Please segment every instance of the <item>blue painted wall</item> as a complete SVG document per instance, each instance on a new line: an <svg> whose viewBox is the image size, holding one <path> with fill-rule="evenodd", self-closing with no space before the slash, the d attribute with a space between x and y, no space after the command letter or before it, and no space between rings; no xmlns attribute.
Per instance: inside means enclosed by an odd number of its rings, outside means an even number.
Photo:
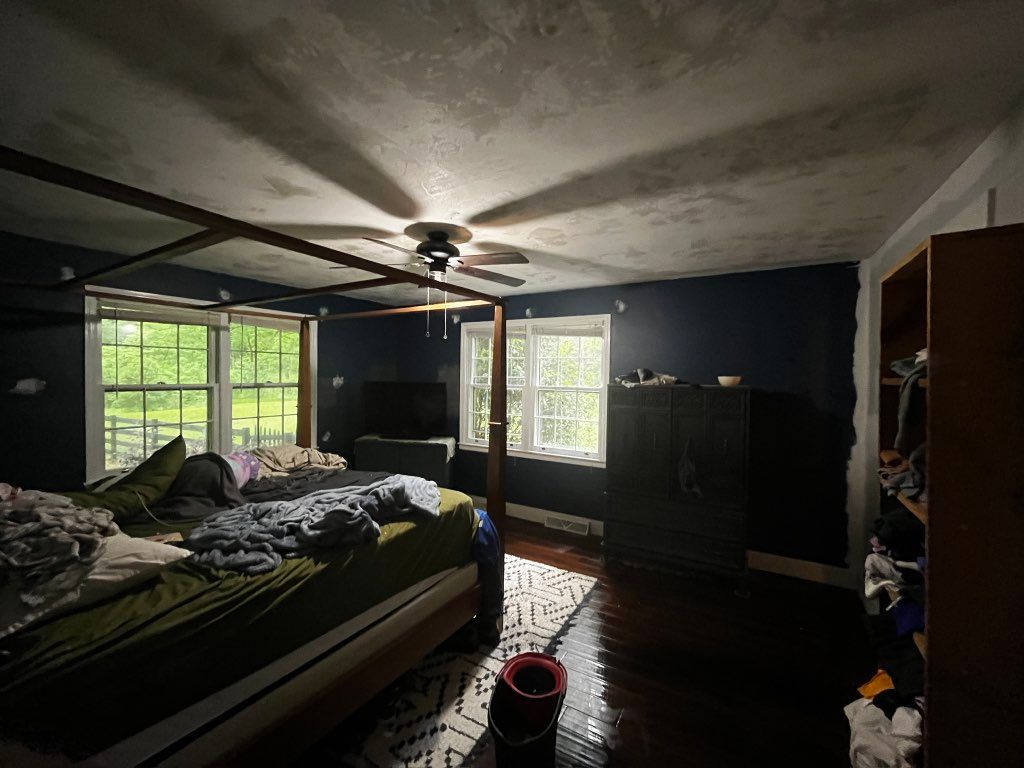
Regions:
<svg viewBox="0 0 1024 768"><path fill-rule="evenodd" d="M841 566L846 552L846 467L853 438L852 413L855 397L852 370L858 278L851 265L828 265L511 297L508 317L522 319L528 306L536 317L612 313L612 375L641 366L671 373L689 382L713 383L718 374L740 374L753 389L751 443L751 548ZM0 442L1 479L31 487L58 489L79 486L84 476L84 422L82 297L0 287L0 422L9 438ZM324 323L319 329L318 426L321 448L352 456L352 440L362 432L362 382L374 379L448 382L450 434L458 434L459 331L452 325L444 342L440 315L433 317L432 338L424 339L424 317L418 316ZM509 501L594 518L604 517L604 470L510 457L507 472ZM54 281L65 264L81 271L118 260L119 256L0 233L6 280ZM115 282L120 287L215 301L220 287L239 297L262 295L280 286L169 265L146 269ZM485 454L460 451L456 457L454 486L471 493L484 493ZM277 305L293 311L315 312L321 304L340 312L379 306L341 297L320 297ZM46 379L48 390L39 397L16 397L6 393L16 379L31 376ZM489 310L460 311L463 321L491 319ZM626 314L615 315L611 306L617 298L630 304ZM336 375L345 379L340 387L331 384Z"/></svg>
<svg viewBox="0 0 1024 768"><path fill-rule="evenodd" d="M645 367L673 374L686 382L715 383L718 375L739 374L752 389L750 547L763 551L842 566L846 552L846 470L853 438L852 417L855 395L852 371L858 277L855 265L839 264L510 297L508 318L522 319L528 306L536 317L608 313L612 314L611 375ZM604 516L605 471L532 459L510 458L507 469L508 501L597 519ZM442 340L440 317L435 318L431 339L425 339L422 315L395 322L386 342L400 344L401 352L395 372L401 380L448 382L450 434L458 435L459 329L450 328L448 342ZM454 485L468 492L482 494L485 489L485 454L463 451L457 454ZM490 310L460 311L463 321L491 319ZM628 311L618 316L612 308L616 299L627 301ZM337 327L329 324L321 328L321 344Z"/></svg>
<svg viewBox="0 0 1024 768"><path fill-rule="evenodd" d="M85 478L84 340L83 299L80 294L29 290L0 285L0 423L5 439L0 442L0 480L27 487L56 490L78 488ZM326 347L321 346L318 382L318 434L331 434L323 448L350 454L353 413L358 413L359 403L346 400L360 389L362 371L380 368L378 359L392 354L366 334L369 326L339 324ZM49 283L59 280L61 266L71 266L78 274L122 260L122 256L0 232L0 252L3 256L3 281ZM218 291L225 288L236 298L257 297L286 287L166 264L151 267L103 284L187 298L219 301ZM333 312L380 308L377 304L332 295L275 304L274 309L314 313L323 305ZM46 391L36 397L15 396L8 393L17 378L36 377L47 381ZM347 372L348 385L336 390L330 381L337 371ZM384 322L372 331L384 332ZM339 356L345 359L345 365L335 364Z"/></svg>

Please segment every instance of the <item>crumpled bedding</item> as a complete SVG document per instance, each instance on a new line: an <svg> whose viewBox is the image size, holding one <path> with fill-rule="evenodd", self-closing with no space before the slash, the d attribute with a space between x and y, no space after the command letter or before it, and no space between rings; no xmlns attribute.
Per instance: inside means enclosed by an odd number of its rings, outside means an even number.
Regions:
<svg viewBox="0 0 1024 768"><path fill-rule="evenodd" d="M352 486L368 485L389 476L389 472L368 472L346 469L310 466L285 474L273 474L251 482L242 490L243 502L283 501L292 500L316 491Z"/></svg>
<svg viewBox="0 0 1024 768"><path fill-rule="evenodd" d="M34 607L78 593L79 587L103 551L106 538L120 532L112 513L103 509L78 507L66 496L30 490L24 491L0 503L0 584L10 580L18 590L21 601L27 606Z"/></svg>
<svg viewBox="0 0 1024 768"><path fill-rule="evenodd" d="M158 521L178 522L203 519L213 513L245 504L247 500L239 491L233 470L227 459L215 453L204 453L187 458L177 476L164 496L150 507L151 516Z"/></svg>
<svg viewBox="0 0 1024 768"><path fill-rule="evenodd" d="M282 564L283 559L305 556L325 548L356 545L376 540L380 535L379 525L405 515L420 513L436 517L439 513L440 493L435 482L406 475L393 475L368 485L322 490L294 500L251 503L210 516L192 531L184 545L195 553L192 559L210 566L252 575L270 572Z"/></svg>
<svg viewBox="0 0 1024 768"><path fill-rule="evenodd" d="M261 478L277 473L288 473L303 468L312 466L343 469L348 468L347 459L337 454L323 452L310 448L304 448L294 444L283 444L281 445L255 448L249 451L261 461L261 467L257 478Z"/></svg>

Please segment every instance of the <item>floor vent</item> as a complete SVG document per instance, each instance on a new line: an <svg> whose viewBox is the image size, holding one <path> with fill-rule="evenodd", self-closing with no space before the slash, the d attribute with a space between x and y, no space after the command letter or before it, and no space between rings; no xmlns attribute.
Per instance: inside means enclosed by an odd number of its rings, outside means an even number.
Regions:
<svg viewBox="0 0 1024 768"><path fill-rule="evenodd" d="M590 525L589 521L560 516L546 515L544 521L545 527L584 536L588 535L590 531Z"/></svg>

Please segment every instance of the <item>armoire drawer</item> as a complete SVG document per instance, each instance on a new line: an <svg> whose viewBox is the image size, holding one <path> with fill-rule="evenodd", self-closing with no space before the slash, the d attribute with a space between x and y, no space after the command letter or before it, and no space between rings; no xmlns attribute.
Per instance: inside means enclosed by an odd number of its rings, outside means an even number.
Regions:
<svg viewBox="0 0 1024 768"><path fill-rule="evenodd" d="M613 553L618 545L634 551L649 552L665 559L685 563L689 561L727 569L739 570L744 568L746 553L742 544L718 539L621 522L617 520L608 520L605 527L605 542Z"/></svg>
<svg viewBox="0 0 1024 768"><path fill-rule="evenodd" d="M647 499L611 494L609 498L608 511L609 519L629 524L690 533L724 540L740 542L744 540L743 514L740 509L717 506L688 504L659 504Z"/></svg>

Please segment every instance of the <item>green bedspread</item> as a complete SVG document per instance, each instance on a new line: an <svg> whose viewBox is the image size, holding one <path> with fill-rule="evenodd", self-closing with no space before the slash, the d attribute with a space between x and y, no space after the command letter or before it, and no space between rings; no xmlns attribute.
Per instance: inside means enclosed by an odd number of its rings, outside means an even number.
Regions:
<svg viewBox="0 0 1024 768"><path fill-rule="evenodd" d="M0 641L0 722L4 736L47 750L59 749L76 758L97 752L256 670L393 595L442 570L470 562L472 538L478 522L468 495L441 489L441 515L436 519L395 522L382 526L381 537L373 544L288 561L271 573L255 576L218 571L185 560L167 567L157 579L110 600L32 627Z"/></svg>

